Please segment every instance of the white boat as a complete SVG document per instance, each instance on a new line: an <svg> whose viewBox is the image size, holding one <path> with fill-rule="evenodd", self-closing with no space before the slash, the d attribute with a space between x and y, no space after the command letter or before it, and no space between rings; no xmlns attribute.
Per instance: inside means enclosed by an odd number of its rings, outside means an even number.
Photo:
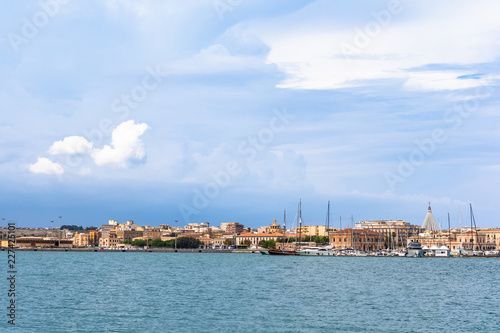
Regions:
<svg viewBox="0 0 500 333"><path fill-rule="evenodd" d="M407 257L423 257L424 251L420 242L416 241L410 241L407 247L408 250Z"/></svg>
<svg viewBox="0 0 500 333"><path fill-rule="evenodd" d="M302 256L336 256L336 252L333 250L332 246L326 246L322 247L305 247L298 251L297 250L297 255Z"/></svg>

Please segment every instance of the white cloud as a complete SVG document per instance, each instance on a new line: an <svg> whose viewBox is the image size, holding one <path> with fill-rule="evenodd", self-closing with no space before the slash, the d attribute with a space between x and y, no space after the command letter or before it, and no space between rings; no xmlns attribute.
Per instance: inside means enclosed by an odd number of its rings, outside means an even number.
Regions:
<svg viewBox="0 0 500 333"><path fill-rule="evenodd" d="M80 154L89 152L93 147L93 143L87 141L84 137L78 136L69 136L60 141L56 141L49 149L48 153L52 155L65 154Z"/></svg>
<svg viewBox="0 0 500 333"><path fill-rule="evenodd" d="M149 128L147 124L143 123L137 124L132 120L129 120L122 123L115 128L112 133L112 137L111 146L106 145L101 149L94 149L91 154L94 161L98 166L108 165L114 167L125 168L132 162L140 162L144 161L146 154L143 143L139 137Z"/></svg>
<svg viewBox="0 0 500 333"><path fill-rule="evenodd" d="M408 79L406 87L410 89L437 90L463 89L480 85L479 80L461 80L455 75L476 74L475 69L467 69L475 64L492 62L500 56L500 44L497 37L500 32L500 20L496 17L500 6L496 1L481 1L481 6L477 2L457 1L444 1L432 7L432 12L429 11L429 3L413 2L404 2L402 12L393 14L387 25L367 13L388 9L372 7L354 14L359 23L351 26L334 19L321 21L322 24L315 24L317 18L313 16L297 23L297 12L281 21L264 23L265 28L257 26L250 28L270 49L267 58L267 63L277 65L288 77L277 86L284 88L307 89L335 89L368 85L382 79ZM449 64L466 68L463 73L450 73L442 66L437 66L437 70L420 69L421 73L415 73L415 69L433 64ZM314 12L321 17L328 6L323 0L303 9L304 13ZM293 26L294 33L290 33L290 26Z"/></svg>
<svg viewBox="0 0 500 333"><path fill-rule="evenodd" d="M33 173L39 174L39 173L52 175L51 174L59 175L64 173L64 171L62 167L57 163L55 163L48 159L43 157L39 157L36 163L29 166L29 170Z"/></svg>

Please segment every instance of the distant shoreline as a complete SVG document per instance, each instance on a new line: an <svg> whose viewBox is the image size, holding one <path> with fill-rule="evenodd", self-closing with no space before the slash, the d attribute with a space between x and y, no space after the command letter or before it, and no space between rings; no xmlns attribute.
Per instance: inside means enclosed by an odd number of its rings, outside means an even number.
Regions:
<svg viewBox="0 0 500 333"><path fill-rule="evenodd" d="M182 249L162 248L140 249L111 249L89 248L22 248L15 248L14 251L16 252L20 251L45 252L102 252L106 253L123 252L138 253L151 252L192 253L255 253L260 254L259 250L235 249ZM4 247L0 251L6 251L9 249Z"/></svg>
<svg viewBox="0 0 500 333"><path fill-rule="evenodd" d="M170 248L138 249L130 250L132 249L106 249L84 248L40 248L36 249L30 248L16 248L15 251L47 252L89 252L112 253L122 252L133 253L175 253L175 252L182 253L237 253L260 254L260 250L238 249L179 249L175 250ZM500 256L453 256L447 257L425 256L421 258L500 258ZM368 257L391 258L405 258L407 257L393 256L369 256L361 256L358 258ZM0 248L1 251L7 251L7 248ZM338 257L357 257L355 256L335 256Z"/></svg>

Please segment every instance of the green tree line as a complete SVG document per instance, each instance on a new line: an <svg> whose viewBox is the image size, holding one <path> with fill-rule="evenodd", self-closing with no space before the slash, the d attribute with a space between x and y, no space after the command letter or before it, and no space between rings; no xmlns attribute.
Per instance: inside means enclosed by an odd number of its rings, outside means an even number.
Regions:
<svg viewBox="0 0 500 333"><path fill-rule="evenodd" d="M150 241L142 240L126 241L123 243L130 244L133 246L141 247L150 246L154 248L175 248L175 239L164 241L160 239L154 239ZM177 248L182 249L187 249L198 248L201 244L200 240L192 237L179 237L177 240Z"/></svg>

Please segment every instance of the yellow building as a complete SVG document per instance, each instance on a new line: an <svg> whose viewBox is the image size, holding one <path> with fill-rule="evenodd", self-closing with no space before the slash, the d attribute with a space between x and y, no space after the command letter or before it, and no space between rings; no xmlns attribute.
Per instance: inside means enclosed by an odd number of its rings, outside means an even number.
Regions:
<svg viewBox="0 0 500 333"><path fill-rule="evenodd" d="M143 238L146 239L161 239L163 233L162 230L158 229L148 228L143 231Z"/></svg>
<svg viewBox="0 0 500 333"><path fill-rule="evenodd" d="M143 237L143 231L134 230L118 229L116 232L117 237L122 239L125 240L131 240L134 238L139 237Z"/></svg>
<svg viewBox="0 0 500 333"><path fill-rule="evenodd" d="M307 236L313 237L316 236L322 237L330 235L326 226L304 226L302 227L298 227L297 229L297 233L300 233L302 237ZM332 227L331 230L329 231L332 231Z"/></svg>
<svg viewBox="0 0 500 333"><path fill-rule="evenodd" d="M83 233L76 233L78 234L74 234L73 241L73 245L77 246L78 247L85 247L90 245L89 238L89 234Z"/></svg>
<svg viewBox="0 0 500 333"><path fill-rule="evenodd" d="M493 244L495 245L495 250L500 250L500 229L483 229L478 231L480 234L484 234L485 238L485 242Z"/></svg>
<svg viewBox="0 0 500 333"><path fill-rule="evenodd" d="M99 231L97 230L90 230L88 231L89 237L89 241L90 245L97 245L99 240Z"/></svg>
<svg viewBox="0 0 500 333"><path fill-rule="evenodd" d="M364 251L373 251L384 247L384 241L381 242L380 233L371 230L365 229L343 229L345 230L332 232L329 237L331 245L335 248L351 248Z"/></svg>
<svg viewBox="0 0 500 333"><path fill-rule="evenodd" d="M119 247L119 246L121 243L122 239L120 239L115 236L109 236L111 237L101 238L99 241L99 245L100 247L113 248Z"/></svg>

